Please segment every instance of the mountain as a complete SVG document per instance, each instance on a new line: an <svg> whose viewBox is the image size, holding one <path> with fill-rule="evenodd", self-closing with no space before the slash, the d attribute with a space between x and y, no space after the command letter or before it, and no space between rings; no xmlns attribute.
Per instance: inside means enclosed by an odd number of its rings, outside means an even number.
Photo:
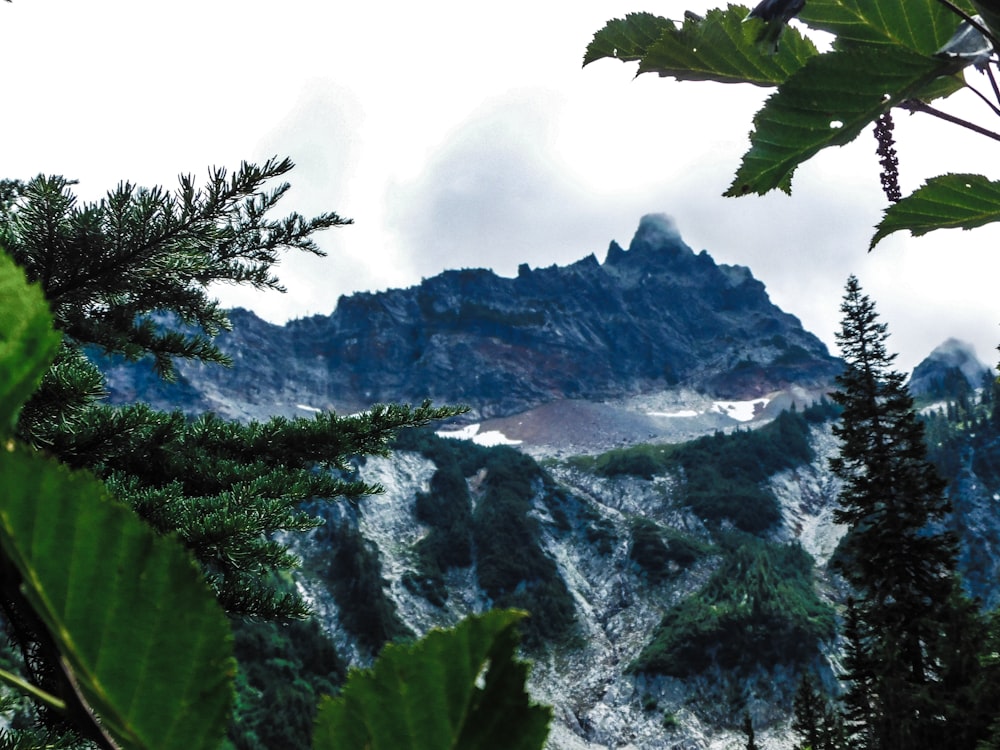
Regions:
<svg viewBox="0 0 1000 750"><path fill-rule="evenodd" d="M915 367L908 384L911 394L916 398L922 397L928 400L955 399L965 397L972 391L983 386L985 378L991 377L994 369L981 362L970 344L950 337L935 349Z"/></svg>
<svg viewBox="0 0 1000 750"><path fill-rule="evenodd" d="M522 264L516 278L503 278L483 268L447 271L411 288L341 297L334 312L273 326L245 310L232 311L233 331L218 338L219 347L235 359L232 370L181 363L179 386L163 389L150 373L119 364L106 367L113 401L142 398L158 406L179 406L189 412L211 410L235 418L259 418L274 414L307 414L310 409L359 410L377 402L468 403L474 419L504 418L555 402L601 402L678 389L721 400L759 399L790 388L824 389L839 368L817 337L802 329L800 322L771 303L763 285L746 267L719 265L705 252L693 253L665 215L644 216L627 251L612 241L602 264L592 254L569 266L532 269Z"/></svg>

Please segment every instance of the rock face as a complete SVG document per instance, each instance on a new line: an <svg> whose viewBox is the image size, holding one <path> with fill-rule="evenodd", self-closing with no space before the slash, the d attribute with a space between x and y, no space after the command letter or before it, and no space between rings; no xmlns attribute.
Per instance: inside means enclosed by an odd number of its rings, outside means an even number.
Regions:
<svg viewBox="0 0 1000 750"><path fill-rule="evenodd" d="M957 397L962 393L982 386L985 378L993 370L979 359L971 345L954 338L950 338L934 349L914 370L909 381L910 393L915 397L923 396L936 397Z"/></svg>
<svg viewBox="0 0 1000 750"><path fill-rule="evenodd" d="M516 278L503 278L483 269L450 270L411 288L342 297L332 315L306 318L276 327L241 309L232 313L233 331L219 339L220 347L235 359L234 369L181 364L181 388L193 388L182 402L191 411L210 409L231 417L259 417L308 407L352 411L380 402L468 403L475 418L503 417L560 399L599 400L679 387L726 399L746 399L781 390L792 384L822 388L840 368L817 337L803 330L799 321L771 303L763 285L746 267L719 265L705 252L693 253L666 216L644 216L627 251L612 241L603 264L591 255L569 266L532 269L522 264ZM153 383L137 382L132 368L112 368L108 375L113 399L125 400L139 394L156 404L177 404L177 392L157 391Z"/></svg>

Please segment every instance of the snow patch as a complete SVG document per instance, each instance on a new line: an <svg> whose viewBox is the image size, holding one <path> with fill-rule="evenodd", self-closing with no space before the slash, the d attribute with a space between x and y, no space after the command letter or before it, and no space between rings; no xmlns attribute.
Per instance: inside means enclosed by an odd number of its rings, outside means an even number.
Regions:
<svg viewBox="0 0 1000 750"><path fill-rule="evenodd" d="M449 438L471 440L476 444L486 447L490 447L500 445L519 445L523 441L509 439L500 431L492 430L480 433L480 424L476 423L457 430L437 431L435 435L445 438Z"/></svg>
<svg viewBox="0 0 1000 750"><path fill-rule="evenodd" d="M764 409L770 401L770 398L762 398L746 401L717 401L713 403L712 411L719 413L741 422L746 422L752 420L758 412Z"/></svg>
<svg viewBox="0 0 1000 750"><path fill-rule="evenodd" d="M691 418L700 416L704 414L720 414L737 421L744 422L751 421L765 408L771 399L766 397L747 401L714 401L706 413L691 409L682 409L671 411L646 410L646 415L651 417L674 418Z"/></svg>

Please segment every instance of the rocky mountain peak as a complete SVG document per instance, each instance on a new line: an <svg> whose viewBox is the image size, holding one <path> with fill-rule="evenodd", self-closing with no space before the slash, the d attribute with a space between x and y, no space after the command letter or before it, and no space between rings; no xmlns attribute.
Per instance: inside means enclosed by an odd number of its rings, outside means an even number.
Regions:
<svg viewBox="0 0 1000 750"><path fill-rule="evenodd" d="M914 369L909 382L910 392L915 396L942 397L956 397L956 388L964 391L981 387L985 377L992 369L980 360L971 344L954 338L949 338L937 347Z"/></svg>
<svg viewBox="0 0 1000 750"><path fill-rule="evenodd" d="M515 278L504 278L487 269L450 269L411 288L342 296L334 312L275 326L246 311L233 311L233 331L220 337L219 345L239 363L231 370L181 364L181 381L204 396L186 401L191 409L209 408L233 417L259 417L274 413L295 414L300 406L349 412L380 402L419 402L428 397L438 402L468 404L477 419L514 415L559 400L601 401L678 388L727 399L753 398L791 387L824 388L840 368L820 340L803 329L798 319L772 304L763 285L744 267L717 265L707 252L694 253L683 241L672 219L661 214L643 217L627 251L613 241L603 265L592 253L569 265L533 269L522 263ZM112 390L134 395L137 390L123 371L111 376ZM158 398L144 387L144 396L169 406L169 393Z"/></svg>

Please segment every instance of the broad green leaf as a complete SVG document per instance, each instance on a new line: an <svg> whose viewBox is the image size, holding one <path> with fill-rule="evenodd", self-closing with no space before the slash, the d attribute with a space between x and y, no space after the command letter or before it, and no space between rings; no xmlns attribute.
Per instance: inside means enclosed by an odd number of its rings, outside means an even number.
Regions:
<svg viewBox="0 0 1000 750"><path fill-rule="evenodd" d="M547 735L552 710L531 703L525 689L527 665L514 657L518 638L516 623L524 614L506 610L494 610L479 616L471 616L449 631L435 630L413 645L389 644L371 670L352 672L338 698L325 698L320 706L313 746L316 750L541 750Z"/></svg>
<svg viewBox="0 0 1000 750"><path fill-rule="evenodd" d="M936 229L947 228L970 229L1000 220L1000 181L992 181L981 175L953 173L932 178L914 192L887 208L870 245L871 249L882 239L895 231L908 230L916 237Z"/></svg>
<svg viewBox="0 0 1000 750"><path fill-rule="evenodd" d="M938 0L808 0L798 18L809 26L833 33L838 37L837 45L842 48L858 44L897 45L918 53L931 55L951 38L961 19ZM974 12L968 0L957 0L956 4L964 10Z"/></svg>
<svg viewBox="0 0 1000 750"><path fill-rule="evenodd" d="M748 83L769 86L780 84L817 52L813 43L793 28L784 28L777 54L771 54L755 41L763 25L759 19L746 20L749 8L739 5L731 5L725 10L710 10L704 18L688 16L680 28L672 21L646 13L634 14L610 22L596 34L586 53L584 64L607 56L626 61L640 60L639 74L651 72L681 80L708 80L727 83Z"/></svg>
<svg viewBox="0 0 1000 750"><path fill-rule="evenodd" d="M676 29L673 21L648 13L628 13L625 18L608 21L604 28L597 32L587 48L584 58L584 66L599 59L608 58L630 61L639 60L645 53L649 46L658 39L665 29Z"/></svg>
<svg viewBox="0 0 1000 750"><path fill-rule="evenodd" d="M818 55L810 60L772 95L755 117L750 149L745 155L735 180L725 195L737 196L753 193L763 194L775 188L790 192L792 175L796 167L828 146L843 145L851 141L884 111L926 89L936 79L952 71L950 63L900 48L878 47L860 47Z"/></svg>
<svg viewBox="0 0 1000 750"><path fill-rule="evenodd" d="M47 628L85 704L99 717L101 726L125 749L216 750L224 736L232 697L234 663L227 619L188 555L175 540L157 535L128 509L107 497L101 484L87 474L70 471L59 464L22 448L0 446L0 549L21 576L20 592Z"/></svg>
<svg viewBox="0 0 1000 750"><path fill-rule="evenodd" d="M815 46L794 28L786 27L782 32L777 53L772 53L756 42L764 23L758 19L746 20L750 9L739 5L730 5L727 10L710 10L703 19L687 18L680 30L672 26L664 31L658 40L650 46L640 63L639 73L655 72L662 76L672 76L680 80L707 80L729 83L745 82L760 85L773 86L783 82L817 53Z"/></svg>
<svg viewBox="0 0 1000 750"><path fill-rule="evenodd" d="M36 285L29 285L22 271L6 253L0 252L0 440L11 434L20 408L36 388L58 349L60 337L52 328L52 319L40 288Z"/></svg>
<svg viewBox="0 0 1000 750"><path fill-rule="evenodd" d="M944 98L964 88L966 84L963 76L960 72L956 74L947 74L935 78L926 85L913 92L912 97L925 102L929 102L940 98Z"/></svg>

